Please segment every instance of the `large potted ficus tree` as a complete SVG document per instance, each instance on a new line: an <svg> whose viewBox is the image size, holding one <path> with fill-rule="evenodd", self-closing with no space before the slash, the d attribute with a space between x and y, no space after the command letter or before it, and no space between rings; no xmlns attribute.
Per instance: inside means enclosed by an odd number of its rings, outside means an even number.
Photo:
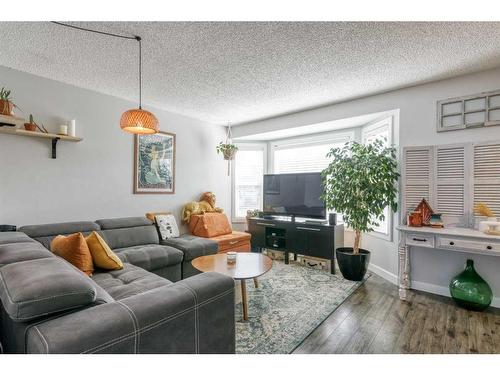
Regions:
<svg viewBox="0 0 500 375"><path fill-rule="evenodd" d="M324 180L325 190L322 197L328 209L342 214L345 224L355 232L354 247L336 248L336 255L340 271L346 279L358 281L363 279L369 264L370 252L360 248L361 234L373 231L377 224L377 220L384 220L384 209L389 206L392 211L397 211L397 182L399 175L397 170L396 149L392 147L385 147L382 141L378 140L366 145L355 142L349 142L340 148L332 148L327 155L332 161L322 173Z"/></svg>

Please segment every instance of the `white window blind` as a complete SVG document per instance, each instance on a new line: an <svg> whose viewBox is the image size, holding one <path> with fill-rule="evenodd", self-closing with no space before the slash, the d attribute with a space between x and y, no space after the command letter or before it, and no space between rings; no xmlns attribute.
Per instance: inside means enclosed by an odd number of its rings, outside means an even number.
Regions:
<svg viewBox="0 0 500 375"><path fill-rule="evenodd" d="M331 143L308 145L279 149L279 148L274 151L274 173L278 174L289 173L320 172L328 166L329 160L326 156L330 149L336 147L340 147L344 144L336 142L337 143Z"/></svg>
<svg viewBox="0 0 500 375"><path fill-rule="evenodd" d="M244 219L248 210L262 209L263 197L262 198L263 184L263 177L265 169L264 165L265 157L265 151L263 147L254 149L245 149L244 146L238 145L239 149L235 156L234 163L234 188L233 195L234 199L233 210L233 219Z"/></svg>
<svg viewBox="0 0 500 375"><path fill-rule="evenodd" d="M320 172L327 167L330 161L326 156L331 148L340 147L354 138L354 132L344 132L340 133L335 133L307 136L297 139L278 141L271 143L273 174L294 173Z"/></svg>

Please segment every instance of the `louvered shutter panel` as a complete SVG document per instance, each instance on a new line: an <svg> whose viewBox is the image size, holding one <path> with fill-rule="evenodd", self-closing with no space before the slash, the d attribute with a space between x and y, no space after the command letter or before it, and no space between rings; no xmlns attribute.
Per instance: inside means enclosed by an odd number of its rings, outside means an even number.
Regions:
<svg viewBox="0 0 500 375"><path fill-rule="evenodd" d="M404 149L403 191L403 221L406 222L406 216L408 212L414 210L423 198L430 202L432 185L431 180L433 166L432 165L432 147L408 147Z"/></svg>
<svg viewBox="0 0 500 375"><path fill-rule="evenodd" d="M435 158L436 162L435 173L435 191L433 203L433 208L435 212L442 214L442 219L445 225L467 225L468 218L466 205L468 193L466 183L465 184L467 171L466 164L466 144L458 145L435 146Z"/></svg>
<svg viewBox="0 0 500 375"><path fill-rule="evenodd" d="M473 149L473 167L473 199L474 205L481 203L487 204L494 212L496 216L500 216L500 141L493 143L474 144Z"/></svg>

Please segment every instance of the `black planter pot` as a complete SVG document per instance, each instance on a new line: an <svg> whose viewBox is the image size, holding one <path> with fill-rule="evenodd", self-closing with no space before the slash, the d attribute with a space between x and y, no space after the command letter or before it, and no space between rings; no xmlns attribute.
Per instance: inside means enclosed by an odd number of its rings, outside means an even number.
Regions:
<svg viewBox="0 0 500 375"><path fill-rule="evenodd" d="M361 281L365 275L367 270L370 258L370 252L363 249L359 249L359 254L355 255L353 253L353 248L351 247L336 248L336 255L339 268L344 278L354 281Z"/></svg>

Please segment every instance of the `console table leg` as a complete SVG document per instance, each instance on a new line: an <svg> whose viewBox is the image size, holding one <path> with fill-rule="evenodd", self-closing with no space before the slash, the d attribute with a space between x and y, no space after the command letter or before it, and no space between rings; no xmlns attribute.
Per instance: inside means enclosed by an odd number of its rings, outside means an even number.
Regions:
<svg viewBox="0 0 500 375"><path fill-rule="evenodd" d="M297 261L297 253L294 253L294 261Z"/></svg>
<svg viewBox="0 0 500 375"><path fill-rule="evenodd" d="M287 251L285 251L285 264L289 264L289 252Z"/></svg>
<svg viewBox="0 0 500 375"><path fill-rule="evenodd" d="M254 283L254 287L257 288L258 288L258 282L257 278L253 278Z"/></svg>
<svg viewBox="0 0 500 375"><path fill-rule="evenodd" d="M335 258L336 257L332 256L331 261L331 274L333 274L334 276L335 272Z"/></svg>
<svg viewBox="0 0 500 375"><path fill-rule="evenodd" d="M244 321L248 320L248 307L247 294L246 283L244 279L242 279L241 282L242 301L243 313L243 319Z"/></svg>
<svg viewBox="0 0 500 375"><path fill-rule="evenodd" d="M399 260L399 296L401 300L406 300L407 296L407 291L410 287L410 260L409 247L404 243L400 245L398 250Z"/></svg>

